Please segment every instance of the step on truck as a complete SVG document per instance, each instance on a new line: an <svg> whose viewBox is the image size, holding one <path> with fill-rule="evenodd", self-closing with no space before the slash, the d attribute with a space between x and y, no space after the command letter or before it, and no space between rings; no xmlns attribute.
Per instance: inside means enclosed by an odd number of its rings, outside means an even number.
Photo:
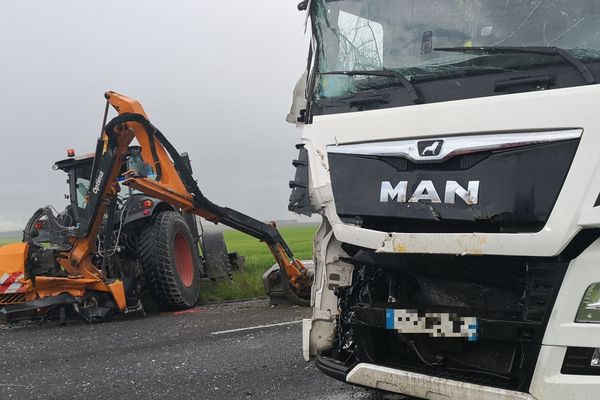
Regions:
<svg viewBox="0 0 600 400"><path fill-rule="evenodd" d="M491 0L473 1L443 0L313 0L300 3L312 36L306 73L297 86L289 119L303 129L289 209L299 213L323 216L314 241L316 268L312 293L312 318L303 323L303 352L325 374L349 383L429 399L600 399L600 121L598 109L600 94L600 1Z"/></svg>

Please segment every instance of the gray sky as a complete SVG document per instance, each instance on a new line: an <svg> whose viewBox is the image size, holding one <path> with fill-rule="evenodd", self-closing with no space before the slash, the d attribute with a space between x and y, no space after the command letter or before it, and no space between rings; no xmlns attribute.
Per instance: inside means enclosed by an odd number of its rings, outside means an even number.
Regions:
<svg viewBox="0 0 600 400"><path fill-rule="evenodd" d="M178 0L174 1L139 0L135 1L101 0L10 1L0 0L0 86L2 94L0 100L1 142L0 151L0 231L22 229L29 216L40 206L51 204L60 210L67 204L63 197L67 190L64 173L50 170L54 162L65 157L67 148L75 148L78 154L92 151L100 128L106 90L113 90L140 100L151 120L169 139L180 152L187 151L192 159L196 179L207 197L218 204L235 208L261 219L285 219L296 217L287 211L288 182L293 176L292 159L298 154L293 145L299 140L300 131L285 122L295 83L305 66L308 44L304 34L304 15L296 10L297 0L219 1Z"/></svg>

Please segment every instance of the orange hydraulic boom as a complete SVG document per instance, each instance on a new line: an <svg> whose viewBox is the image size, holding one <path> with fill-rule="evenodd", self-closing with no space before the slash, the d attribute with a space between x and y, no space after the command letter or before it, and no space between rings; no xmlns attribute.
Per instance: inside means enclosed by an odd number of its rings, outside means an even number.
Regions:
<svg viewBox="0 0 600 400"><path fill-rule="evenodd" d="M36 276L32 279L26 275L20 278L24 286L25 301L34 301L54 296L63 296L83 297L87 290L110 293L116 308L124 312L128 307L123 283L118 279L108 279L98 265L97 237L105 222L105 215L110 212L109 205L120 190L119 175L130 144L134 138L140 143L142 160L152 168L155 178L140 176L134 171L127 171L121 183L174 206L186 213L194 214L214 223L221 223L259 239L267 245L280 267L280 272L286 296L294 303L308 305L310 301L309 289L311 277L304 265L296 259L276 228L234 210L216 205L204 197L184 160L159 130L150 123L142 106L138 101L114 92L106 92L107 110L110 104L119 114L105 125L97 144L91 175L89 193L87 197L89 217L78 226L69 229L65 232L67 245L57 261L65 272L65 276ZM20 265L26 260L28 243L22 243L11 247L3 248L4 260L18 259Z"/></svg>

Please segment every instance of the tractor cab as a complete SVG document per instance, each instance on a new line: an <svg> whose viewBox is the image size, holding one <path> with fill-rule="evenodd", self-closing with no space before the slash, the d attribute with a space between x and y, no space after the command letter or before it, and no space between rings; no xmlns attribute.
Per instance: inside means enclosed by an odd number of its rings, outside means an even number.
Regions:
<svg viewBox="0 0 600 400"><path fill-rule="evenodd" d="M90 178L93 166L94 157L94 153L89 153L79 156L74 156L75 153L69 153L73 155L68 158L59 161L54 164L53 169L64 171L68 176L67 182L69 186L69 194L65 196L71 201L66 211L69 217L65 222L72 226L75 226L84 219L88 217L88 193L90 189ZM148 164L143 161L141 157L141 147L137 146L130 146L126 160L123 164L121 174L133 169L138 175L152 178L154 173ZM118 196L122 199L137 194L135 190L128 188L128 194ZM158 201L143 196L147 198L141 201L149 200L153 203L158 203ZM146 201L146 205L152 204Z"/></svg>

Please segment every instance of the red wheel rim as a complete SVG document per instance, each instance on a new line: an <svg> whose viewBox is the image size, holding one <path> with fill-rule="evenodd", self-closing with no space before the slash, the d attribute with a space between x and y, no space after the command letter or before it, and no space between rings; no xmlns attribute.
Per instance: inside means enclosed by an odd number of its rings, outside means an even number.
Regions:
<svg viewBox="0 0 600 400"><path fill-rule="evenodd" d="M182 283L185 287L189 287L193 284L194 270L193 260L190 247L186 238L183 234L177 233L175 237L175 258L176 270Z"/></svg>

